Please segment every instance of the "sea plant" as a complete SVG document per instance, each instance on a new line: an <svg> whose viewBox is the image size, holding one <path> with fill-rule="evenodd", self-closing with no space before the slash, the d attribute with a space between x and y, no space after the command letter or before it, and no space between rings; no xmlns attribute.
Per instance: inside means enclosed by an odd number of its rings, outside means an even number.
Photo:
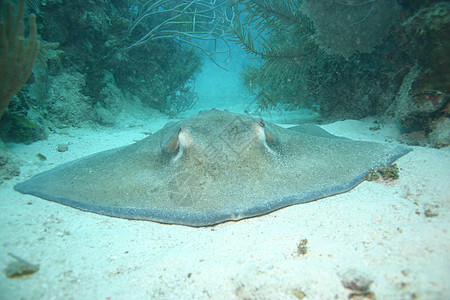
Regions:
<svg viewBox="0 0 450 300"><path fill-rule="evenodd" d="M262 59L262 64L250 66L243 74L244 84L249 90L257 95L258 104L261 109L273 108L282 105L289 109L304 105L309 101L304 91L306 84L304 75L317 65L319 47L314 42L315 27L308 16L302 12L300 2L296 0L281 1L271 0L235 0L232 5L236 14L233 20L233 25L232 29L234 36L233 40L242 46L246 52Z"/></svg>
<svg viewBox="0 0 450 300"><path fill-rule="evenodd" d="M376 73L373 77L378 78L378 67L373 68L374 63L382 64L369 55L388 33L391 25L398 17L399 10L395 0L353 0L337 1L289 0L285 1L267 0L234 0L233 5L236 15L233 21L234 40L240 44L246 51L261 59L262 63L251 65L243 74L245 86L255 94L260 109L276 108L293 109L304 107L317 110L326 115L330 114L329 108L338 105L347 113L349 107L358 107L363 96L374 98L382 98L376 93L371 92L370 82L366 82L367 76L358 79L359 73ZM357 109L354 117L360 117L373 110L364 102L362 110ZM333 97L337 85L342 94L340 98ZM334 26L340 29L336 34ZM330 34L339 38L329 38ZM376 91L384 89L375 87Z"/></svg>

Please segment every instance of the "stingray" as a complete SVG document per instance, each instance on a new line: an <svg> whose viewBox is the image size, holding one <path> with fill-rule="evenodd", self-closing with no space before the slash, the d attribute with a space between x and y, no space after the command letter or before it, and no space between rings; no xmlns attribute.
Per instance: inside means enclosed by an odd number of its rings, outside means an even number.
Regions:
<svg viewBox="0 0 450 300"><path fill-rule="evenodd" d="M105 151L63 164L16 185L14 190L87 211L122 218L192 226L206 226L228 221L263 215L287 206L311 201L348 191L363 181L367 173L381 165L390 164L411 149L401 145L350 140L335 136L314 125L304 125L286 129L260 119L226 111L210 110L180 121L171 123L148 137L133 144Z"/></svg>

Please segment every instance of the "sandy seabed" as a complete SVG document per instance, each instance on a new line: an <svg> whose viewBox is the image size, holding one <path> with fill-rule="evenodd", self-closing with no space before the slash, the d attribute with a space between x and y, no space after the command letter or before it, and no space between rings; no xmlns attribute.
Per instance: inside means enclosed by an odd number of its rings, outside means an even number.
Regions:
<svg viewBox="0 0 450 300"><path fill-rule="evenodd" d="M32 275L11 279L0 273L0 299L348 299L353 291L344 287L342 273L372 281L367 299L374 296L378 299L450 299L450 150L418 147L397 161L401 178L391 182L384 181L364 182L349 192L306 204L296 205L259 217L202 228L160 224L146 221L133 221L109 217L81 211L14 191L13 186L19 182L62 163L100 151L132 143L161 128L167 120L161 117L119 129L66 129L53 134L46 140L27 145L14 144L9 146L22 163L21 175L0 185L0 264L4 269L13 259L11 253L40 266L40 270ZM372 122L347 120L322 127L334 134L360 140L396 142L397 132L394 126L385 126L379 131L369 131ZM299 253L298 246L301 240L307 240L305 253ZM69 144L69 151L57 152L57 144ZM40 152L48 159L44 163L35 156Z"/></svg>

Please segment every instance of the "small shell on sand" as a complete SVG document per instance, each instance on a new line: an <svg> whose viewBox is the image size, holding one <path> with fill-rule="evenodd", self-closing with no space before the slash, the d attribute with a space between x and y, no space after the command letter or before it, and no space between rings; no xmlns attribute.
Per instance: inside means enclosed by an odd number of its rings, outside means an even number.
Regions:
<svg viewBox="0 0 450 300"><path fill-rule="evenodd" d="M364 292L368 290L370 285L373 281L374 280L370 279L369 275L357 269L348 269L341 273L339 273L340 278L342 283L344 287L353 291L355 291Z"/></svg>

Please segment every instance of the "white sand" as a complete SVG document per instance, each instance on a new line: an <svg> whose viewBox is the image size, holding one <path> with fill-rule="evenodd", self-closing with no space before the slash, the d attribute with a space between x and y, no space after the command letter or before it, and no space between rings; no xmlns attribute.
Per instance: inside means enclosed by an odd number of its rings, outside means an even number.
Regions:
<svg viewBox="0 0 450 300"><path fill-rule="evenodd" d="M195 228L113 218L85 212L13 191L14 184L64 162L106 149L131 143L160 128L167 120L157 118L131 128L94 130L68 129L51 135L48 140L28 145L9 145L23 163L20 176L0 185L0 264L3 268L13 259L6 254L13 253L31 262L40 264L40 270L33 275L10 280L0 273L0 299L276 299L294 299L302 292L310 299L346 299L351 292L343 287L339 274L350 268L361 270L373 281L370 289L378 299L450 299L450 153L448 148L440 150L416 147L414 151L398 160L397 164L401 168L400 179L393 182L364 182L350 192L310 203L288 207L264 216L205 228ZM397 134L394 127L385 126L381 131L370 131L371 122L346 121L324 126L330 132L360 140L395 141ZM301 256L297 255L297 244L302 239L308 239L307 253ZM69 143L69 151L61 153L55 150L59 143ZM37 152L43 154L49 159L43 165L36 156ZM425 217L425 209L438 214L434 217Z"/></svg>

